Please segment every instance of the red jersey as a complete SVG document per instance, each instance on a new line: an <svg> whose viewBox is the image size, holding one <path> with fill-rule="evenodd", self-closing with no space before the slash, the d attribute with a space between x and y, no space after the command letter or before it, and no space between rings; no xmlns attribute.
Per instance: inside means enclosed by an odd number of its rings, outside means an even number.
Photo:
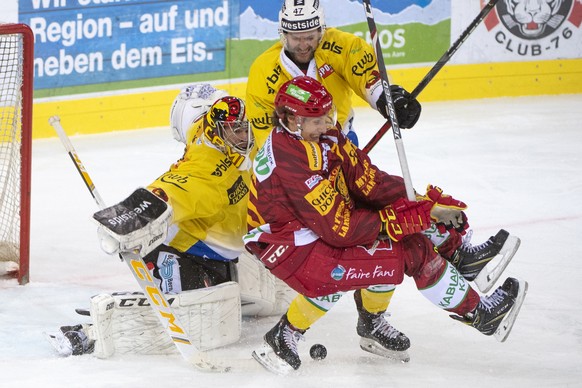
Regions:
<svg viewBox="0 0 582 388"><path fill-rule="evenodd" d="M291 134L278 126L271 133L264 146L258 153L254 161L252 185L250 196L248 219L250 233L245 237L245 241L257 241L302 246L319 239L335 247L371 244L378 236L381 224L378 211L406 194L402 178L385 173L372 164L368 156L357 148L335 129L331 130L317 143L303 140Z"/></svg>

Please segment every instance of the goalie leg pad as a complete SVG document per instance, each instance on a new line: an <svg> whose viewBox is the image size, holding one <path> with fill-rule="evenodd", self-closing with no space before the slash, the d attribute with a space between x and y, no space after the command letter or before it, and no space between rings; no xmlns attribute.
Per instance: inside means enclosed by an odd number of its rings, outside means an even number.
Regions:
<svg viewBox="0 0 582 388"><path fill-rule="evenodd" d="M89 338L95 340L95 356L102 358L110 357L114 354L177 354L176 348L159 322L145 295L140 292L129 293L101 294L91 299L91 315L93 322L88 334ZM241 329L240 289L236 282L228 282L216 286L187 291L177 295L167 295L168 301L175 310L178 317L186 327L193 343L202 351L208 350L234 343L240 339Z"/></svg>
<svg viewBox="0 0 582 388"><path fill-rule="evenodd" d="M241 288L242 316L279 316L286 312L289 305L298 293L288 287L284 282L278 279L267 270L262 262L255 258L255 256L247 252L245 252L239 256L238 267L238 281Z"/></svg>

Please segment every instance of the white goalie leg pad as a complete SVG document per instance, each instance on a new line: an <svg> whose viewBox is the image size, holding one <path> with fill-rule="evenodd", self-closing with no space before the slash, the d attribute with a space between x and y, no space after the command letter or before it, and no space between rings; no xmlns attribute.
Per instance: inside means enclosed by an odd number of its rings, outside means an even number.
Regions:
<svg viewBox="0 0 582 388"><path fill-rule="evenodd" d="M242 316L270 316L283 314L287 309L291 301L297 294L283 282L270 273L258 259L250 253L244 252L239 258L237 267L238 271L238 279L241 289Z"/></svg>
<svg viewBox="0 0 582 388"><path fill-rule="evenodd" d="M93 323L87 335L96 341L94 355L100 358L110 357L114 354L177 354L176 348L163 327L144 294L140 292L132 293L117 293L113 295L101 294L91 299L91 315ZM239 340L241 333L241 309L239 284L233 282L228 282L216 286L188 291L175 295L167 295L168 300L180 320L185 326L192 341L200 350L204 351L231 344Z"/></svg>

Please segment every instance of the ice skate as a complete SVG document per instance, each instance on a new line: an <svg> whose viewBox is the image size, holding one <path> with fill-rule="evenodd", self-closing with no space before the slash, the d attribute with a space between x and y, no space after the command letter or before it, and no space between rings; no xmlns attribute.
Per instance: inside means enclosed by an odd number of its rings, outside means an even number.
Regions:
<svg viewBox="0 0 582 388"><path fill-rule="evenodd" d="M463 317L455 316L451 317L474 327L482 333L489 336L494 335L498 341L503 342L506 340L511 330L516 319L527 292L528 284L526 281L521 281L514 278L507 278L502 286L498 288L489 296L482 297L475 311Z"/></svg>
<svg viewBox="0 0 582 388"><path fill-rule="evenodd" d="M94 349L95 341L88 338L85 331L85 329L81 324L73 326L64 326L54 333L45 333L49 342L57 351L60 355L65 357L73 355L79 355L92 353Z"/></svg>
<svg viewBox="0 0 582 388"><path fill-rule="evenodd" d="M384 357L398 361L407 362L410 360L409 354L406 350L410 347L410 341L408 337L396 329L387 322L383 313L374 314L363 310L360 311L357 326L357 332L360 337L360 346L362 350Z"/></svg>
<svg viewBox="0 0 582 388"><path fill-rule="evenodd" d="M474 281L477 287L481 292L485 293L489 291L499 278L519 248L520 243L520 239L511 235L506 231L502 229L494 236L492 236L484 243L473 247L470 243L472 233L470 230L465 238L462 245L455 251L451 258L451 262L467 280Z"/></svg>
<svg viewBox="0 0 582 388"><path fill-rule="evenodd" d="M265 342L262 347L252 352L252 357L268 370L275 373L284 375L298 369L301 364L297 349L297 345L298 341L303 339L303 331L295 329L289 322L285 314L279 321L270 331L265 334L264 338Z"/></svg>

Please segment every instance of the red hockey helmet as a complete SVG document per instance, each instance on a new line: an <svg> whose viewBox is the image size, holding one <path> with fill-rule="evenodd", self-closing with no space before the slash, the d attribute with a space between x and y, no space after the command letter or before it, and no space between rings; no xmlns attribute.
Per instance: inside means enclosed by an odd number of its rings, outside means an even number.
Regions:
<svg viewBox="0 0 582 388"><path fill-rule="evenodd" d="M318 117L328 114L333 107L333 103L332 96L322 84L313 78L306 76L299 76L288 81L281 86L275 98L275 107L277 115L281 120L288 111L294 115L306 117Z"/></svg>

